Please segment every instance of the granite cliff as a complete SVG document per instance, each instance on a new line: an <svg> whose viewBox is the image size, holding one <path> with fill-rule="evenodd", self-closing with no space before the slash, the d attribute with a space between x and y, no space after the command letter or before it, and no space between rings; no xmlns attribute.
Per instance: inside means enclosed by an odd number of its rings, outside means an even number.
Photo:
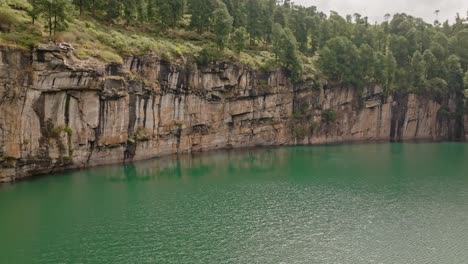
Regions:
<svg viewBox="0 0 468 264"><path fill-rule="evenodd" d="M353 89L331 85L319 87L313 81L293 85L281 69L268 72L257 71L235 63L220 63L202 67L192 63L171 63L152 56L128 57L123 64L104 64L81 61L55 46L39 46L31 52L0 48L0 182L14 181L29 176L68 169L146 159L174 153L187 153L224 148L304 144L318 144L363 141L448 140L468 138L463 131L463 122L455 118L456 103L453 98L437 102L429 97L414 95L385 95L377 85L359 92ZM468 127L468 116L464 116L464 126Z"/></svg>

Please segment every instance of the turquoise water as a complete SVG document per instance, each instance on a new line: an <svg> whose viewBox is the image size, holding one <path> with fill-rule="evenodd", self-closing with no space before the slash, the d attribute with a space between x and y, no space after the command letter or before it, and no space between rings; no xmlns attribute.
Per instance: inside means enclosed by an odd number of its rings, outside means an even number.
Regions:
<svg viewBox="0 0 468 264"><path fill-rule="evenodd" d="M399 144L296 147L217 152L177 158L173 157L131 164L96 168L57 174L11 185L0 186L0 263L468 263L468 144L456 143L436 144Z"/></svg>

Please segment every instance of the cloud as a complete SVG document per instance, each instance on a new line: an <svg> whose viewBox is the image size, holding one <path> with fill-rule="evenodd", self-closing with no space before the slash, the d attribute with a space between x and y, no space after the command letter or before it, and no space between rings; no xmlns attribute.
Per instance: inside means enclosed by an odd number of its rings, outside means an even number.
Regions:
<svg viewBox="0 0 468 264"><path fill-rule="evenodd" d="M417 17L421 17L427 22L432 23L436 18L435 10L440 10L439 18L440 22L449 19L451 22L458 12L463 17L467 15L468 9L468 0L404 0L348 0L293 0L296 4L300 4L306 6L317 6L320 11L327 13L331 10L337 11L341 15L359 13L364 16L368 16L371 21L376 21L381 22L385 14L406 13Z"/></svg>

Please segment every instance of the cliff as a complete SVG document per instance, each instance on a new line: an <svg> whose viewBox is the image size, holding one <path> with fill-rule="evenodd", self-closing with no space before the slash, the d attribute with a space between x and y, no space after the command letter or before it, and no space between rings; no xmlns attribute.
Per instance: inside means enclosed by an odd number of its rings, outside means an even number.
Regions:
<svg viewBox="0 0 468 264"><path fill-rule="evenodd" d="M42 46L29 53L0 47L0 182L12 181L33 175L68 169L154 158L162 155L203 151L215 149L279 145L316 144L362 141L451 140L460 128L458 122L451 117L456 105L453 99L442 103L418 95L385 96L379 87L372 87L360 93L345 87L316 87L313 82L293 85L284 71L278 70L265 73L232 63L223 63L202 67L192 63L170 63L151 56L129 57L123 63L106 65L89 61L80 61L58 48ZM468 120L465 116L465 127Z"/></svg>

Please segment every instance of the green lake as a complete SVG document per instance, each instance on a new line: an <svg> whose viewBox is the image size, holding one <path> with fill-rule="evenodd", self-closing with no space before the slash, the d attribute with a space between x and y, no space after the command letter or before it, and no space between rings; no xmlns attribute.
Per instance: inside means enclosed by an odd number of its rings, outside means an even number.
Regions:
<svg viewBox="0 0 468 264"><path fill-rule="evenodd" d="M270 263L341 263L345 264L382 263L468 263L468 143L441 143L437 144L385 144L270 148L216 152L165 158L131 164L101 167L55 174L17 183L0 186L0 263Z"/></svg>

